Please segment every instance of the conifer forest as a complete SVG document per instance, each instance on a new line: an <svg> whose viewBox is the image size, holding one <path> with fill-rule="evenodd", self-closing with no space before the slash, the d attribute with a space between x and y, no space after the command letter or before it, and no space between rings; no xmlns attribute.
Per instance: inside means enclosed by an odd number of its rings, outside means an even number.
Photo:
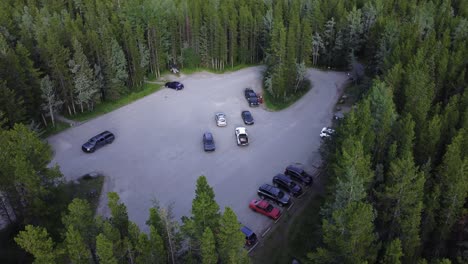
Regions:
<svg viewBox="0 0 468 264"><path fill-rule="evenodd" d="M114 101L141 90L146 80L159 78L175 65L182 70L200 68L221 73L237 66L266 65L263 80L264 93L278 101L301 92L306 68L353 72L357 64L364 65L364 72L351 81L360 98L336 129L336 135L321 148L326 179L325 198L320 210L319 245L298 256L303 263L398 263L443 264L468 262L468 33L468 1L452 0L0 0L0 214L12 228L0 243L0 262L5 263L250 263L236 215L231 208L220 208L216 202L214 192L204 176L198 178L190 215L180 221L172 216L171 208L153 204L145 231L129 220L126 207L115 192L107 193L110 217L95 216L93 206L85 199L77 198L66 204L62 187L66 182L58 166L49 167L54 153L37 131L56 125L56 115L71 117L92 110L100 104Z"/></svg>

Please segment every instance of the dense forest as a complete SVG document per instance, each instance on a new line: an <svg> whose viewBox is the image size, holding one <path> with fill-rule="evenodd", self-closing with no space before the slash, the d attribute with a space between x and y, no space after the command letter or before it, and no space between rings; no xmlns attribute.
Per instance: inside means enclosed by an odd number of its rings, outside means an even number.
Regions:
<svg viewBox="0 0 468 264"><path fill-rule="evenodd" d="M25 125L35 123L50 124L57 112L69 115L92 110L96 104L117 99L140 88L146 77L158 77L172 64L184 68L199 67L222 70L241 64L267 64L264 80L265 91L278 98L286 98L299 90L306 67L352 70L357 61L366 66L365 75L354 81L360 100L337 128L337 135L324 146L323 154L326 161L327 197L322 209L321 246L311 249L304 261L316 263L466 263L468 259L467 233L468 157L468 100L467 86L468 42L468 1L457 0L173 0L1 0L0 5L0 170L1 212L25 229L16 238L17 243L36 258L36 263L100 263L172 263L176 262L243 263L247 261L238 244L224 242L236 236L237 221L232 211L227 208L221 217L211 188L202 179L198 182L192 217L184 219L180 232L174 235L175 242L169 240L167 211L155 206L148 221L149 235L142 233L128 220L125 207L115 194L110 194L111 219L95 218L85 201L76 200L69 205L61 221L47 219L54 209L55 189L63 179L58 168L47 168L52 153ZM202 203L209 214L197 211L197 197L210 202ZM185 240L183 256L175 253L181 238ZM5 204L11 204L14 216L9 216Z"/></svg>

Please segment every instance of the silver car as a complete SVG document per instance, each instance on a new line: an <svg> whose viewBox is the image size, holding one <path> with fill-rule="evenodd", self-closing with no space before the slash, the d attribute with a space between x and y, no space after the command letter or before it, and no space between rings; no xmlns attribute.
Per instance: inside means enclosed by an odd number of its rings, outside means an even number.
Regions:
<svg viewBox="0 0 468 264"><path fill-rule="evenodd" d="M215 114L215 119L217 126L222 127L227 126L227 124L226 115L224 113L220 112L219 112Z"/></svg>

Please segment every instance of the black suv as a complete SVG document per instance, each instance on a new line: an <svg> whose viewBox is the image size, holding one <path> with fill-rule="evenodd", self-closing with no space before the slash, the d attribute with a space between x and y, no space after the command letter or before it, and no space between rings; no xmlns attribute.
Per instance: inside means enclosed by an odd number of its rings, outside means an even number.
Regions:
<svg viewBox="0 0 468 264"><path fill-rule="evenodd" d="M245 98L246 98L249 104L249 106L259 106L259 101L257 96L255 92L250 88L246 88L244 91Z"/></svg>
<svg viewBox="0 0 468 264"><path fill-rule="evenodd" d="M290 204L290 196L279 189L275 187L268 184L263 184L263 185L259 187L258 192L259 197L263 199L267 198L272 200L276 202L279 206L286 206Z"/></svg>
<svg viewBox="0 0 468 264"><path fill-rule="evenodd" d="M289 165L285 170L284 174L288 176L294 180L304 185L308 186L313 184L313 178L301 168L298 167L293 165Z"/></svg>
<svg viewBox="0 0 468 264"><path fill-rule="evenodd" d="M277 174L277 175L273 177L273 185L282 189L288 192L294 196L296 197L301 195L302 193L302 188L290 179L283 174Z"/></svg>
<svg viewBox="0 0 468 264"><path fill-rule="evenodd" d="M82 145L82 150L85 152L93 152L97 149L107 144L111 144L114 141L115 137L112 133L108 131L104 131L88 140L85 144Z"/></svg>

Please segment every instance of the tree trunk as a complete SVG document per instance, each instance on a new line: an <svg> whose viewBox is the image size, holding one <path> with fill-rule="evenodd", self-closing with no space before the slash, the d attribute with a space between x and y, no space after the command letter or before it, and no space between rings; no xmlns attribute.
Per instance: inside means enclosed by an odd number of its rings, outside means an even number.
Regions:
<svg viewBox="0 0 468 264"><path fill-rule="evenodd" d="M83 106L83 102L80 102L80 106L82 114L84 111Z"/></svg>
<svg viewBox="0 0 468 264"><path fill-rule="evenodd" d="M54 128L55 126L55 122L54 117L53 108L51 104L49 104L49 111L51 119L51 121Z"/></svg>
<svg viewBox="0 0 468 264"><path fill-rule="evenodd" d="M46 128L48 125L46 119L44 115L44 114L41 113L41 116L45 126Z"/></svg>

